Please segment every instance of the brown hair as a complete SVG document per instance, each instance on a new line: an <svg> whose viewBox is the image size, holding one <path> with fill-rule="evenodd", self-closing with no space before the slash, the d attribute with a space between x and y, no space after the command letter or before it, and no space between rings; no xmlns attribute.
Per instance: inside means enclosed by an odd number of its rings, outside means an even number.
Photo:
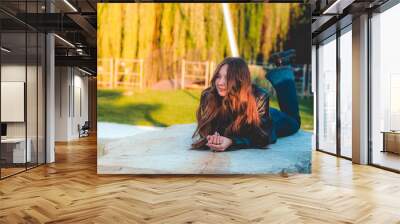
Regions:
<svg viewBox="0 0 400 224"><path fill-rule="evenodd" d="M219 133L226 137L234 135L239 135L244 127L255 127L259 129L260 123L260 119L258 114L256 100L253 94L253 88L251 83L250 72L247 64L242 58L232 57L227 57L215 69L211 82L211 86L203 91L202 93L200 105L196 114L198 125L192 137L199 137L192 145L193 148L201 148L207 143L206 136L214 134L218 127L219 120L228 118L232 121L230 123L226 128L224 133ZM227 93L225 97L221 97L217 91L215 82L223 65L228 65L227 74Z"/></svg>

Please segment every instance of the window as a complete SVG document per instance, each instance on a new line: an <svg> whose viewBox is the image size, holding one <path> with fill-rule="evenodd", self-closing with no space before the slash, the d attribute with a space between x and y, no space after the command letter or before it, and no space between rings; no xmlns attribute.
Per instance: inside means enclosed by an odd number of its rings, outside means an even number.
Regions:
<svg viewBox="0 0 400 224"><path fill-rule="evenodd" d="M350 26L343 31L340 37L340 151L341 156L352 158L352 37L351 26Z"/></svg>
<svg viewBox="0 0 400 224"><path fill-rule="evenodd" d="M318 52L318 88L318 125L318 149L332 153L336 153L336 90L336 40L336 36L333 36L324 43L319 45Z"/></svg>
<svg viewBox="0 0 400 224"><path fill-rule="evenodd" d="M393 169L400 170L400 151L393 153L393 149L388 151L384 144L395 143L395 148L400 149L400 134L396 135L393 139L388 142L384 138L383 132L400 131L400 72L399 59L400 45L397 43L400 38L400 33L397 27L400 20L400 4L399 4L379 14L375 14L371 19L371 58L372 62L371 81L371 97L370 101L371 107L370 115L371 123L372 157L372 163L376 165L382 166Z"/></svg>
<svg viewBox="0 0 400 224"><path fill-rule="evenodd" d="M1 12L0 17L9 22L0 24L0 38L1 52L0 63L1 73L0 77L1 101L0 109L1 113L2 138L0 146L0 178L4 178L11 175L18 173L45 163L45 67L44 69L46 55L45 50L45 34L29 26L7 14ZM42 9L40 6L44 5L44 1L35 1L31 2L22 1L18 2L1 2L0 6L9 6L22 16L27 15L26 13L40 13Z"/></svg>

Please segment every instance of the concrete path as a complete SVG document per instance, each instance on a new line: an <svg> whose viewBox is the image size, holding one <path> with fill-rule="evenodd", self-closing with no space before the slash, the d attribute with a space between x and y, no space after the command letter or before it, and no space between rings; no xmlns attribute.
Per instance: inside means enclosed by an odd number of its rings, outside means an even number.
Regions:
<svg viewBox="0 0 400 224"><path fill-rule="evenodd" d="M122 138L150 131L159 130L164 129L161 127L143 126L133 125L121 124L106 122L99 122L97 123L98 127L98 132L97 134L98 138L103 139L113 139Z"/></svg>
<svg viewBox="0 0 400 224"><path fill-rule="evenodd" d="M208 150L193 150L189 148L192 141L191 137L195 128L195 124L187 124L185 125L177 125L152 131L149 131L124 138L107 141L104 146L104 154L98 158L98 173L101 174L245 174L288 173L311 173L311 133L307 132L301 131L292 136L278 139L277 143L270 145L268 149L245 149L233 151L221 152L212 152Z"/></svg>

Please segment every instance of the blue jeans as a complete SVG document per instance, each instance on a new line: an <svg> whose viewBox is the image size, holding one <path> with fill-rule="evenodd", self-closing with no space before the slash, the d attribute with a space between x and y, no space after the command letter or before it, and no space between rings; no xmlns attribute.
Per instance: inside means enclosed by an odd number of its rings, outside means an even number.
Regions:
<svg viewBox="0 0 400 224"><path fill-rule="evenodd" d="M270 70L267 73L267 78L271 83L275 90L277 97L279 105L280 110L270 107L270 113L272 120L271 143L275 143L278 137L283 137L291 135L297 132L300 128L301 122L299 111L299 105L296 90L294 78L294 73L291 67L287 66L279 68Z"/></svg>

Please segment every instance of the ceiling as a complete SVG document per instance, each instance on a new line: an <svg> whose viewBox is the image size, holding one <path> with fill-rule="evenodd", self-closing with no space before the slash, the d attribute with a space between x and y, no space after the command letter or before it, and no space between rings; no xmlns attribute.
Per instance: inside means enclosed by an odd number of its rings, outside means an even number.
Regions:
<svg viewBox="0 0 400 224"><path fill-rule="evenodd" d="M341 29L347 26L352 23L352 19L363 13L371 12L378 8L390 0L309 0L312 12L312 35L313 43L317 43L322 40L330 36L338 30L336 29Z"/></svg>
<svg viewBox="0 0 400 224"><path fill-rule="evenodd" d="M96 74L97 57L96 52L97 0L46 0L7 0L0 0L0 17L3 45L14 49L7 56L10 58L18 58L17 55L26 55L25 48L25 30L39 33L48 32L56 33L55 42L56 66L77 66L88 71L93 74ZM33 45L28 44L27 51L29 56Z"/></svg>

